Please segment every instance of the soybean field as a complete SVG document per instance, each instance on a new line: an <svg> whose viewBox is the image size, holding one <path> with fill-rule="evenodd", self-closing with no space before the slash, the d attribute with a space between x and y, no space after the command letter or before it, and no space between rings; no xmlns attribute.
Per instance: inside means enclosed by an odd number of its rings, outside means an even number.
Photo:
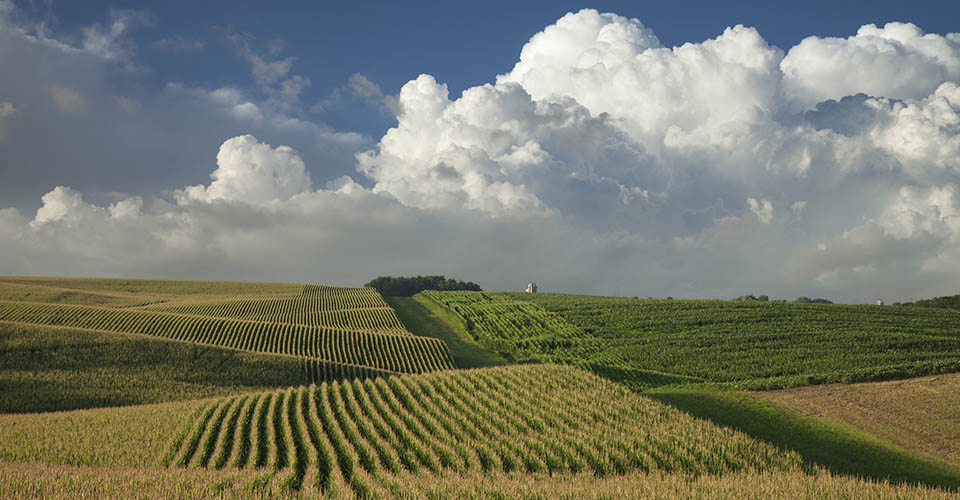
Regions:
<svg viewBox="0 0 960 500"><path fill-rule="evenodd" d="M697 382L723 383L729 386L762 389L832 382L866 381L960 371L960 311L924 308L694 300L654 300L570 295L485 292L427 292L422 295L454 313L478 341L505 354L515 361L541 361L573 364L636 387Z"/></svg>

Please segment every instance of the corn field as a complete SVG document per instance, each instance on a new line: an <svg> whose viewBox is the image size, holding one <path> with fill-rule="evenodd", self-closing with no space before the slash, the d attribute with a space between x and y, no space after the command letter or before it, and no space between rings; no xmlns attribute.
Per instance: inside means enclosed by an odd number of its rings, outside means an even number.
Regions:
<svg viewBox="0 0 960 500"><path fill-rule="evenodd" d="M31 293L22 300L0 300L0 320L7 323L146 335L172 340L243 351L297 357L308 380L317 381L348 377L369 377L403 373L420 373L453 368L445 343L437 339L415 336L406 331L393 311L376 291L371 289L301 285L299 292L268 295L251 293L247 298L225 297L208 294L168 294L175 289L169 282L163 282L162 290L168 295L154 296L144 305L122 305L114 307L51 302L65 294L43 295L45 301L31 300ZM0 290L6 290L7 297L23 291L23 284L0 282ZM85 283L81 279L66 282L74 287ZM108 280L97 280L98 286L107 288ZM208 290L196 285L186 290Z"/></svg>
<svg viewBox="0 0 960 500"><path fill-rule="evenodd" d="M160 463L165 466L215 469L234 468L274 470L293 491L305 488L327 491L335 484L347 484L358 497L368 497L385 486L379 478L385 475L457 473L589 474L602 477L638 472L676 472L695 476L745 470L791 470L799 467L799 458L734 432L702 422L581 370L553 365L526 366L335 382L211 400L184 422Z"/></svg>
<svg viewBox="0 0 960 500"><path fill-rule="evenodd" d="M695 382L716 382L738 387L762 389L822 383L879 380L960 371L960 311L912 307L892 307L705 300L657 300L573 295L482 292L425 292L421 294L457 316L478 342L515 360L573 364L636 387Z"/></svg>

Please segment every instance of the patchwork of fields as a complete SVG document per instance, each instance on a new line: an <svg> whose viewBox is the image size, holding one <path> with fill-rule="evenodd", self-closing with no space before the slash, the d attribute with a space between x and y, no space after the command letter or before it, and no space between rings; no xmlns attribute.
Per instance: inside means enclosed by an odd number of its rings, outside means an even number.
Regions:
<svg viewBox="0 0 960 500"><path fill-rule="evenodd" d="M837 469L810 456L841 453L830 443L813 453L787 440L758 439L748 428L758 421L768 433L821 432L819 423L761 405L734 387L764 388L960 371L960 311L914 308L653 300L488 292L424 292L414 300L388 302L372 289L312 285L101 279L0 278L0 498L434 498L855 498L951 498L956 491L882 482L889 477L952 489L960 487L960 472L928 464L899 449L829 426L823 436L834 436L865 457L896 457L901 469L854 465L843 471L875 480L836 475ZM459 360L477 364L521 364L457 371L446 342L451 341ZM730 423L719 425L690 416L710 417L719 410ZM426 337L412 334L389 305L399 304L405 322ZM780 398L798 406L802 392Z"/></svg>
<svg viewBox="0 0 960 500"><path fill-rule="evenodd" d="M922 308L692 300L647 300L569 295L486 292L423 292L423 296L455 313L478 341L509 356L515 361L541 361L573 364L636 387L695 382L725 383L732 387L770 388L844 381L875 380L960 371L960 311Z"/></svg>

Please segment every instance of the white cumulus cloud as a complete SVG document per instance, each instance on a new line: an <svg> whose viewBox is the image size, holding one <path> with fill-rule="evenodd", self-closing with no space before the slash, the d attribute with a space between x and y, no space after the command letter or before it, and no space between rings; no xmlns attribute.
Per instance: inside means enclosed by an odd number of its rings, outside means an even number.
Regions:
<svg viewBox="0 0 960 500"><path fill-rule="evenodd" d="M925 34L912 24L866 25L850 38L809 38L785 53L767 43L753 27L733 26L701 42L666 48L642 21L584 9L562 17L519 47L519 59L491 84L478 85L452 97L445 83L426 73L404 84L394 99L366 77L352 76L340 93L373 103L388 101L398 121L374 144L281 112L302 90L279 43L268 43L269 56L246 53L257 80L273 95L288 94L283 106L254 98L231 86L206 91L171 83L158 99L139 99L136 114L189 126L166 129L167 142L143 139L144 163L201 133L220 153L200 173L213 172L204 185L198 177L148 193L110 186L143 195L110 198L65 187L48 188L36 216L12 207L0 211L0 274L96 274L308 281L357 284L379 274L446 274L479 281L489 289L513 289L535 280L552 291L686 297L732 297L754 292L788 299L802 295L850 301L894 300L955 293L960 273L960 83L956 65L958 36ZM72 89L92 116L113 100L72 81L63 103L50 103L53 91L41 86L44 99L59 110L69 109ZM356 154L346 168L327 167L337 146ZM19 110L44 111L26 92L10 97ZM28 42L14 36L0 50L10 52ZM231 123L214 134L204 130L221 122Z"/></svg>
<svg viewBox="0 0 960 500"><path fill-rule="evenodd" d="M261 143L252 135L233 137L222 144L217 155L217 168L210 176L213 181L208 186L200 185L187 187L176 195L179 201L184 204L194 200L209 202L215 200L236 201L252 204L263 204L275 201L285 201L298 194L309 192L311 188L311 179L301 158L292 148L285 146L271 147L270 145Z"/></svg>
<svg viewBox="0 0 960 500"><path fill-rule="evenodd" d="M944 81L960 81L960 32L941 35L924 33L919 27L910 23L891 22L881 27L870 24L861 27L856 35L844 38L810 36L789 50L781 65L784 75L785 92L798 106L808 107L825 100L861 93L898 99L921 99L929 95Z"/></svg>

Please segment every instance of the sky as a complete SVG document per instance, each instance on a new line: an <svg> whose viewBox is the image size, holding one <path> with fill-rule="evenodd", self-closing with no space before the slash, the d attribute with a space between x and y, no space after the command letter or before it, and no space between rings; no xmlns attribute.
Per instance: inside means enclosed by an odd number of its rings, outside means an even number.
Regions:
<svg viewBox="0 0 960 500"><path fill-rule="evenodd" d="M729 298L749 293L788 299L811 295L848 303L905 300L960 292L960 192L960 7L954 2L873 2L867 10L857 3L691 2L490 2L462 5L427 2L284 2L280 8L255 2L0 1L0 274L98 276L284 281L359 285L378 275L441 274L478 282L487 289L518 290L535 280L543 291L631 296Z"/></svg>

